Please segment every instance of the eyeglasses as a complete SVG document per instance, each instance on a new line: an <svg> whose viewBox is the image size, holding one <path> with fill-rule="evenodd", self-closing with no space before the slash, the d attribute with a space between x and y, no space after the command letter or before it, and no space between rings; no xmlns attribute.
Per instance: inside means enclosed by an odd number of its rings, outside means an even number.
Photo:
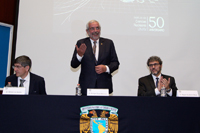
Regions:
<svg viewBox="0 0 200 133"><path fill-rule="evenodd" d="M24 66L12 66L13 69L17 68L18 69L19 69Z"/></svg>
<svg viewBox="0 0 200 133"><path fill-rule="evenodd" d="M100 27L92 27L88 29L94 31L96 28L96 30L100 30Z"/></svg>
<svg viewBox="0 0 200 133"><path fill-rule="evenodd" d="M156 64L149 64L149 68L150 67L156 66L155 67L161 64L157 63L154 63Z"/></svg>

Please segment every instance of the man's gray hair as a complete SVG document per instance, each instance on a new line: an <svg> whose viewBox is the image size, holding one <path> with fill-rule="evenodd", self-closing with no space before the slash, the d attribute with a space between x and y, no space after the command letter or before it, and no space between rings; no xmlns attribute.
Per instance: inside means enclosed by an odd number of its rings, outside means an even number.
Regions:
<svg viewBox="0 0 200 133"><path fill-rule="evenodd" d="M151 56L147 61L147 66L149 66L149 63L154 61L158 61L161 66L162 64L162 59L161 61L160 57L156 56Z"/></svg>
<svg viewBox="0 0 200 133"><path fill-rule="evenodd" d="M99 24L100 30L101 28L101 27L98 21L96 20L90 20L86 25L86 30L89 30L89 25L90 23L97 22Z"/></svg>
<svg viewBox="0 0 200 133"><path fill-rule="evenodd" d="M29 66L29 71L30 69L32 64L31 59L27 56L23 55L18 57L14 60L14 64L17 63L21 64L23 67Z"/></svg>

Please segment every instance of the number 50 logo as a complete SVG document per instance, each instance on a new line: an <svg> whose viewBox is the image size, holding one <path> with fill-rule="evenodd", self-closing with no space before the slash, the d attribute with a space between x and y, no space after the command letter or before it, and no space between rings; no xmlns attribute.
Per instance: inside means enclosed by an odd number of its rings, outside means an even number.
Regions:
<svg viewBox="0 0 200 133"><path fill-rule="evenodd" d="M149 17L149 27L152 28L158 27L159 28L163 28L164 26L164 19L161 17L156 17L158 18L154 17Z"/></svg>

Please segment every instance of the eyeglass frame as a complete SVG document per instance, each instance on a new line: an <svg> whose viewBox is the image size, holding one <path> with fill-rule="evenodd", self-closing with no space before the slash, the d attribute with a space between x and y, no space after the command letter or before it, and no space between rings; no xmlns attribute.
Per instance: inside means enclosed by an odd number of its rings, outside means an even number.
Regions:
<svg viewBox="0 0 200 133"><path fill-rule="evenodd" d="M150 64L147 66L151 67L155 66L155 67L161 64L159 63L153 63L155 64Z"/></svg>
<svg viewBox="0 0 200 133"><path fill-rule="evenodd" d="M20 65L22 66L17 66L13 65L12 68L15 69L15 68L19 69L23 67L27 67L25 66L24 66Z"/></svg>
<svg viewBox="0 0 200 133"><path fill-rule="evenodd" d="M99 26L97 27L90 27L89 30L94 31L96 28L96 30L100 30L102 28Z"/></svg>

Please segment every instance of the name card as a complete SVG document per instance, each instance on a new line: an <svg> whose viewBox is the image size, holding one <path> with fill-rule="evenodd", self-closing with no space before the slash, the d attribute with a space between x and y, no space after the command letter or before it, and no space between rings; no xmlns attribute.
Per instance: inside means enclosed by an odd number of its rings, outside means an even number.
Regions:
<svg viewBox="0 0 200 133"><path fill-rule="evenodd" d="M177 97L199 97L198 92L197 90L177 90Z"/></svg>
<svg viewBox="0 0 200 133"><path fill-rule="evenodd" d="M26 94L25 91L25 87L4 87L3 92L2 94L5 95L25 95Z"/></svg>
<svg viewBox="0 0 200 133"><path fill-rule="evenodd" d="M109 96L109 90L107 89L94 89L90 88L88 89L87 90L87 96Z"/></svg>

